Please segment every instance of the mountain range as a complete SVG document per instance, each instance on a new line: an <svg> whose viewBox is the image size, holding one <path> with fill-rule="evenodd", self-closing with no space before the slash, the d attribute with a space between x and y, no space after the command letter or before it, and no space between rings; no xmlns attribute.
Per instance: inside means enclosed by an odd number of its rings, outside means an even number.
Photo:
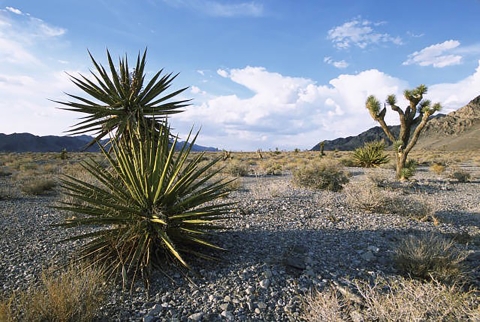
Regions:
<svg viewBox="0 0 480 322"><path fill-rule="evenodd" d="M74 136L38 136L28 133L14 133L9 135L0 133L0 152L59 152L65 149L67 152L78 152L83 151L87 145L94 138L88 135ZM217 149L212 147L206 147L194 144L191 151L217 151ZM100 151L98 145L94 145L85 151L94 152ZM183 142L179 142L180 146L181 146Z"/></svg>
<svg viewBox="0 0 480 322"><path fill-rule="evenodd" d="M480 95L463 107L448 114L439 114L432 116L422 132L414 149L451 151L474 150L480 150ZM362 146L366 142L378 140L384 140L389 145L393 144L388 139L380 126L376 126L355 136L324 141L324 151L333 150L346 151L353 150ZM389 127L396 137L399 133L400 127L397 125ZM320 151L320 142L310 150L315 151Z"/></svg>

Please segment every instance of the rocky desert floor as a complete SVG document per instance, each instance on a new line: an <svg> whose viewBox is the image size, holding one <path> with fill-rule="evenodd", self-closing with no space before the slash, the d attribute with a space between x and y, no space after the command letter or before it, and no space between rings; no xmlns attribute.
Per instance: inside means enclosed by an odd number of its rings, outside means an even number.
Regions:
<svg viewBox="0 0 480 322"><path fill-rule="evenodd" d="M297 321L302 319L302 306L305 298L313 289L321 291L332 286L343 290L349 288L353 280L371 281L381 276L394 278L401 275L393 260L393 255L400 242L410 235L433 234L452 240L457 248L466 254L465 263L469 287L480 288L480 165L469 160L457 163L456 167L471 174L469 182L458 182L445 174L435 174L426 166L420 166L412 181L395 184L392 169L344 168L350 175L350 181L341 192L305 189L295 186L288 171L278 176L250 175L238 179L237 188L227 199L237 203L236 211L224 222L226 229L213 236L212 240L228 250L219 254L221 262L191 261L195 274L189 272L189 280L172 270L170 278L155 273L148 293L141 283L134 286L133 292L123 291L121 285L115 284L110 289L107 300L102 306L97 321ZM35 284L45 268L65 263L78 244L59 242L72 233L67 230L50 226L64 221L67 215L51 208L61 196L59 188L38 197L20 193L12 176L0 176L0 183L4 194L0 202L0 293L5 296ZM360 186L373 180L391 183L381 189L404 200L392 208L413 207L410 211L390 212L387 204L383 212L373 212L360 209L350 202L348 194L352 186ZM430 216L415 216L415 202L428 205Z"/></svg>

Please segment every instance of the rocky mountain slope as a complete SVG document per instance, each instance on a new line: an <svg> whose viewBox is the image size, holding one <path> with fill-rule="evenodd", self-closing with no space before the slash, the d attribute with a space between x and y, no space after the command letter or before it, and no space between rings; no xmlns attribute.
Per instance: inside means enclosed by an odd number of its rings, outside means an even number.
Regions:
<svg viewBox="0 0 480 322"><path fill-rule="evenodd" d="M463 107L446 115L442 114L433 116L423 131L417 144L415 149L426 149L452 151L463 150L480 150L480 95ZM383 139L390 144L383 131L378 125L356 136L353 136L325 141L324 150L336 150L344 151L353 150L361 146L366 142ZM399 131L399 126L391 126L391 128L396 135ZM319 143L311 149L314 150L319 150Z"/></svg>

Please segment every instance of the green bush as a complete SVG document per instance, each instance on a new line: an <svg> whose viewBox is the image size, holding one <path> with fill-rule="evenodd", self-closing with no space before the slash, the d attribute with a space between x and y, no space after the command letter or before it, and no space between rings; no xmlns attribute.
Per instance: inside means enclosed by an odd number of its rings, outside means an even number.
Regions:
<svg viewBox="0 0 480 322"><path fill-rule="evenodd" d="M411 159L407 161L404 167L401 171L402 177L403 178L407 180L413 177L415 174L417 170L417 166L418 166L416 161L412 159Z"/></svg>
<svg viewBox="0 0 480 322"><path fill-rule="evenodd" d="M373 167L377 167L390 161L389 157L384 153L385 145L383 140L381 141L374 141L365 143L364 146L356 149L355 150L352 157L353 161L356 166L369 168Z"/></svg>
<svg viewBox="0 0 480 322"><path fill-rule="evenodd" d="M338 191L342 190L344 184L346 184L349 180L347 176L340 165L332 161L326 161L315 162L297 169L293 173L293 182L297 185L303 187L317 189L321 189L333 191Z"/></svg>
<svg viewBox="0 0 480 322"><path fill-rule="evenodd" d="M449 176L452 179L454 179L458 181L459 182L464 183L469 181L471 177L470 173L467 171L459 169L453 169Z"/></svg>

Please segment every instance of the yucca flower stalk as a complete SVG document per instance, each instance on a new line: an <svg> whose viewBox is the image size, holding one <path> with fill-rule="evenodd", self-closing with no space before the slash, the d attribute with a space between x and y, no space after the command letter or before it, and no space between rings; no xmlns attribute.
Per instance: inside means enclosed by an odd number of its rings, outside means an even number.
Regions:
<svg viewBox="0 0 480 322"><path fill-rule="evenodd" d="M139 129L120 145L117 139L112 139L111 152L101 149L108 163L107 167L91 159L83 163L83 167L100 183L96 185L68 176L61 182L67 196L74 197L57 207L76 214L76 218L66 221L58 226L70 227L87 226L94 230L86 230L68 240L85 239L85 244L81 247L79 259L93 259L93 263L102 263L107 265L109 271L117 275L121 275L124 281L133 274L133 281L140 275L147 281L152 268L162 268L166 264L177 264L178 267L189 268L187 257L194 256L213 258L205 249L223 249L207 241L209 231L224 228L217 222L229 216L233 204L219 199L228 195L229 182L217 176L219 170L210 171L218 160L214 160L206 164L201 163L204 153L189 155L198 133L189 144L191 134L180 149L176 140L171 141L169 127L161 127L156 135L147 130Z"/></svg>
<svg viewBox="0 0 480 322"><path fill-rule="evenodd" d="M66 133L73 135L94 133L95 137L86 148L110 136L120 142L124 137L126 142L130 134L135 132L138 127L143 127L143 131L148 130L158 132L160 128L165 126L169 115L181 112L181 108L189 106L189 100L171 100L183 92L188 88L183 88L170 93L166 93L174 79L179 75L170 73L162 76L163 70L158 71L146 84L145 77L146 56L147 50L142 55L138 54L134 70L130 70L127 57L119 59L118 68L116 67L108 50L107 49L108 70L95 60L89 51L89 56L95 68L90 78L82 75L78 77L69 75L73 83L91 98L85 98L77 95L67 94L74 101L53 101L67 107L61 109L87 114Z"/></svg>

